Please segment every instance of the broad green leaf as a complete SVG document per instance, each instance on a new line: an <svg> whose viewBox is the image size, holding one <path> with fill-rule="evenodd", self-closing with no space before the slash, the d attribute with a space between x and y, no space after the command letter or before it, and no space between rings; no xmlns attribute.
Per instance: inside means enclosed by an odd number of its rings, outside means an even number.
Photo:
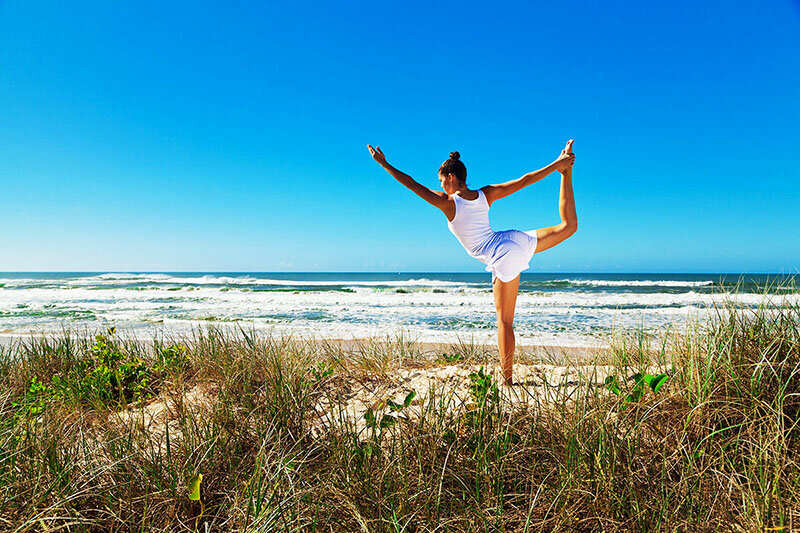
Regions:
<svg viewBox="0 0 800 533"><path fill-rule="evenodd" d="M406 407L410 406L411 403L416 395L416 391L411 391L406 397L404 401L404 406Z"/></svg>
<svg viewBox="0 0 800 533"><path fill-rule="evenodd" d="M390 399L387 399L386 402L390 409L394 411L399 411L403 409L403 406L397 403Z"/></svg>
<svg viewBox="0 0 800 533"><path fill-rule="evenodd" d="M649 384L654 393L657 393L660 389L666 382L668 377L666 373L663 373L653 377L652 381Z"/></svg>
<svg viewBox="0 0 800 533"><path fill-rule="evenodd" d="M189 489L190 493L188 497L193 501L200 501L200 484L202 480L203 475L199 473L192 477L189 483Z"/></svg>
<svg viewBox="0 0 800 533"><path fill-rule="evenodd" d="M374 427L375 425L375 417L372 408L368 408L364 415L364 419L366 420L369 427Z"/></svg>
<svg viewBox="0 0 800 533"><path fill-rule="evenodd" d="M612 392L617 395L621 395L620 389L617 383L616 376L611 375L606 377L604 381L605 386Z"/></svg>

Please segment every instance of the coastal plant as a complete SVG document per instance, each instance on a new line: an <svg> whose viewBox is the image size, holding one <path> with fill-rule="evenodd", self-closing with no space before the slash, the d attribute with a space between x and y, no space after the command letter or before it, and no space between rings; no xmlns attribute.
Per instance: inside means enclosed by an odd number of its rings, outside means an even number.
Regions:
<svg viewBox="0 0 800 533"><path fill-rule="evenodd" d="M616 375L610 375L605 378L604 383L605 388L623 399L621 410L629 403L638 401L649 387L653 394L657 394L667 381L669 376L665 373L661 373L656 375L638 372L628 378L635 383L630 391L624 395Z"/></svg>
<svg viewBox="0 0 800 533"><path fill-rule="evenodd" d="M21 418L30 418L40 415L43 409L48 395L51 391L46 385L39 381L38 377L34 375L31 379L22 397L12 401L11 405L16 417Z"/></svg>
<svg viewBox="0 0 800 533"><path fill-rule="evenodd" d="M314 381L317 385L324 380L324 379L333 374L334 370L330 364L326 361L319 361L309 369L314 377Z"/></svg>
<svg viewBox="0 0 800 533"><path fill-rule="evenodd" d="M364 415L367 427L374 430L378 429L382 430L395 425L399 419L408 419L403 411L410 406L416 395L416 391L412 391L406 395L402 403L396 403L391 398L387 398L383 403L389 408L390 412L383 414L378 417L372 407L368 408Z"/></svg>
<svg viewBox="0 0 800 533"><path fill-rule="evenodd" d="M497 399L498 389L497 383L493 381L492 376L484 371L484 367L480 366L479 370L469 375L470 381L469 392L475 402L479 405L484 405L489 401Z"/></svg>
<svg viewBox="0 0 800 533"><path fill-rule="evenodd" d="M182 344L163 346L157 349L153 360L145 359L128 349L115 339L116 328L111 328L102 334L97 334L82 356L71 351L69 342L61 342L54 346L46 343L40 345L44 360L48 362L58 359L62 361L43 368L49 370L42 375L30 377L27 387L22 396L14 400L13 405L22 409L30 416L40 413L47 402L67 402L90 407L102 405L116 407L150 397L157 393L159 384L166 376L185 370L188 366L188 348Z"/></svg>
<svg viewBox="0 0 800 533"><path fill-rule="evenodd" d="M104 334L95 335L95 343L91 347L89 357L76 361L66 376L56 375L52 376L52 385L58 396L72 399L81 404L91 405L98 402L102 404L120 404L138 400L151 395L150 381L152 376L152 371L141 358L127 354L113 337L115 333L115 328L111 328Z"/></svg>
<svg viewBox="0 0 800 533"><path fill-rule="evenodd" d="M189 481L187 488L189 493L187 498L191 501L196 501L200 503L201 509L200 513L195 520L195 529L197 529L197 524L202 518L204 511L204 507L200 492L200 487L203 477L203 473L194 474Z"/></svg>
<svg viewBox="0 0 800 533"><path fill-rule="evenodd" d="M40 416L45 408L47 402L53 395L53 390L49 388L39 380L37 376L33 376L21 398L16 399L11 402L12 417L6 419L6 427L14 431L14 437L16 441L23 441L30 438L35 434L36 425Z"/></svg>
<svg viewBox="0 0 800 533"><path fill-rule="evenodd" d="M465 357L463 353L459 351L454 351L447 353L449 352L442 353L441 357L445 362L449 363L453 363L458 362L464 360Z"/></svg>
<svg viewBox="0 0 800 533"><path fill-rule="evenodd" d="M473 452L473 456L478 460L479 468L486 463L486 450L492 440L497 436L498 426L502 416L502 407L500 402L498 385L491 375L486 373L482 365L478 371L470 374L470 383L468 391L471 397L472 401L466 405L466 410L463 415L465 435L465 445Z"/></svg>
<svg viewBox="0 0 800 533"><path fill-rule="evenodd" d="M184 343L178 343L160 347L156 352L156 359L152 368L155 373L167 374L185 371L189 364L189 357L188 359L189 350Z"/></svg>

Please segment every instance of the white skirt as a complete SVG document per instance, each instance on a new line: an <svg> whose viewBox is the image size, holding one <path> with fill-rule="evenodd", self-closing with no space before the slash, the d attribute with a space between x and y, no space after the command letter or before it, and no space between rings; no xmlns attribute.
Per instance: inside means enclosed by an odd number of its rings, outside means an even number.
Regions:
<svg viewBox="0 0 800 533"><path fill-rule="evenodd" d="M497 277L503 282L508 282L513 280L523 271L529 268L529 263L535 252L537 244L536 231L505 230L496 232L481 252L476 258L487 265L485 270L492 273L492 284Z"/></svg>

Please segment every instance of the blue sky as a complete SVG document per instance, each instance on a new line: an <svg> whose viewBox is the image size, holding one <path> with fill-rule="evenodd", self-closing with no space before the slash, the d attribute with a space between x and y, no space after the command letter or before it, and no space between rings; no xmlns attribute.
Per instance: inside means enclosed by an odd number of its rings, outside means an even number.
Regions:
<svg viewBox="0 0 800 533"><path fill-rule="evenodd" d="M580 231L561 245L534 256L530 272L793 272L800 268L800 151L800 3L791 1L625 2L339 2L0 2L0 270L311 271L483 271L447 229L445 216L404 188L370 158L366 144L380 145L390 163L431 187L438 187L436 170L453 149L461 152L471 188L515 178L550 163L568 138L576 138L574 184ZM555 174L492 206L491 218L494 229L531 229L557 224L559 176Z"/></svg>

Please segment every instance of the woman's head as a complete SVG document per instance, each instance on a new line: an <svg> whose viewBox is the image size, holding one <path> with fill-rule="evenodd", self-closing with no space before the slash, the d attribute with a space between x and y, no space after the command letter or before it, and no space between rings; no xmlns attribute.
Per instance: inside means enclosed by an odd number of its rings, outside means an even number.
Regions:
<svg viewBox="0 0 800 533"><path fill-rule="evenodd" d="M454 193L460 187L465 186L467 172L464 163L459 160L460 156L459 152L455 151L450 153L450 158L443 163L438 171L440 181L444 190L449 194Z"/></svg>

